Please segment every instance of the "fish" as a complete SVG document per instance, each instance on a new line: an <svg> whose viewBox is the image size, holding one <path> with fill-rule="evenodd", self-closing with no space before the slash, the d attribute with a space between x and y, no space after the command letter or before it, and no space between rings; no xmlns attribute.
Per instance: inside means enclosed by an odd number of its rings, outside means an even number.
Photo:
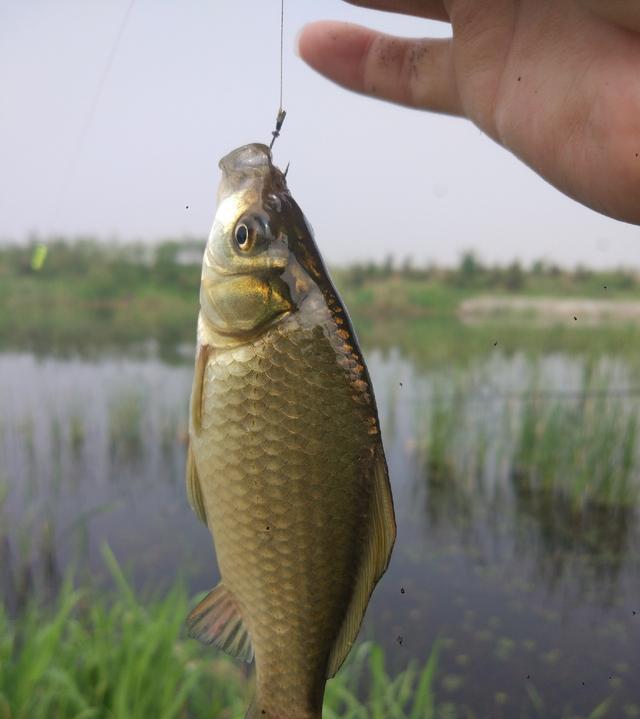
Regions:
<svg viewBox="0 0 640 719"><path fill-rule="evenodd" d="M285 174L273 164L270 147L257 143L241 146L222 158L216 212L203 257L194 377L190 402L186 480L189 503L212 534L221 580L190 613L187 623L189 635L255 665L255 694L246 719L320 719L326 682L340 668L356 638L373 589L388 566L396 535L394 508L372 383L350 319L332 282L314 240L312 229L288 188Z"/></svg>

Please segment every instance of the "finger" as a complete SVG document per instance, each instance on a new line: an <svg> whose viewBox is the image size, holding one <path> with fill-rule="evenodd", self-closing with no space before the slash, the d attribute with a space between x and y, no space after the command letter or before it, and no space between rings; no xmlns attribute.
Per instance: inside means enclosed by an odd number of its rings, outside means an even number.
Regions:
<svg viewBox="0 0 640 719"><path fill-rule="evenodd" d="M430 40L402 39L386 35L352 24L325 21L313 23L304 27L299 39L299 52L302 58L318 72L337 83L354 91L412 107L456 115L464 115L458 92L453 63L451 40Z"/></svg>
<svg viewBox="0 0 640 719"><path fill-rule="evenodd" d="M399 13L421 17L434 20L449 21L449 16L444 6L443 0L345 0L351 4L373 9Z"/></svg>

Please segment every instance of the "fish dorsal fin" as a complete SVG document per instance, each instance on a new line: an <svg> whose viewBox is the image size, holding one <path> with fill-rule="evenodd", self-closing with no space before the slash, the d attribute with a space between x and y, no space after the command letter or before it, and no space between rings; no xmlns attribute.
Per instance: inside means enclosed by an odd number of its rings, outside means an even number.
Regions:
<svg viewBox="0 0 640 719"><path fill-rule="evenodd" d="M186 469L186 481L187 495L189 503L195 513L201 521L207 524L206 513L203 496L191 445L190 443L187 450Z"/></svg>
<svg viewBox="0 0 640 719"><path fill-rule="evenodd" d="M212 644L233 656L248 662L252 661L254 652L250 638L243 621L238 604L233 595L221 582L192 610L187 619L188 635L206 644Z"/></svg>
<svg viewBox="0 0 640 719"><path fill-rule="evenodd" d="M376 584L387 568L396 535L396 524L386 462L381 444L377 446L374 456L373 466L368 470L372 472L373 491L372 495L367 540L358 572L350 604L342 625L329 657L327 673L328 678L334 676L344 661L356 638L370 597Z"/></svg>

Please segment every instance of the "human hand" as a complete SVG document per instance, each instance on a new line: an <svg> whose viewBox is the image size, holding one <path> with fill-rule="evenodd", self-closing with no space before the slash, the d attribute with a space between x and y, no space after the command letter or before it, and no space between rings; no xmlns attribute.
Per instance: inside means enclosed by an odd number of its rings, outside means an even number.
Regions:
<svg viewBox="0 0 640 719"><path fill-rule="evenodd" d="M629 0L349 0L352 4L451 22L454 37L445 40L396 38L354 25L329 21L312 23L303 29L299 42L299 54L314 69L343 86L368 95L417 108L467 117L496 141L503 145L564 193L598 211L624 221L640 224L640 3Z"/></svg>

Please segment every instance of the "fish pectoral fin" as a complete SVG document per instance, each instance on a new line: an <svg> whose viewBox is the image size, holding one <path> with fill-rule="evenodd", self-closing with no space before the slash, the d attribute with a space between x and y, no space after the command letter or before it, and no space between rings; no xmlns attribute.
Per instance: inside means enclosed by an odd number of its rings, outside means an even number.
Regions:
<svg viewBox="0 0 640 719"><path fill-rule="evenodd" d="M237 602L234 596L221 582L192 610L187 619L188 635L206 644L212 644L229 654L247 662L251 662L254 654L250 637L246 628Z"/></svg>
<svg viewBox="0 0 640 719"><path fill-rule="evenodd" d="M344 661L355 641L367 606L375 585L384 573L388 565L396 535L395 517L386 461L382 447L379 444L374 453L373 465L368 471L372 472L373 489L372 493L367 540L358 572L350 604L329 657L327 673L328 678L334 676Z"/></svg>
<svg viewBox="0 0 640 719"><path fill-rule="evenodd" d="M190 405L191 421L194 432L200 432L202 428L202 411L204 380L208 361L212 351L212 346L206 345L198 345L194 373Z"/></svg>
<svg viewBox="0 0 640 719"><path fill-rule="evenodd" d="M187 495L189 503L195 513L201 521L207 524L207 520L206 513L202 491L194 457L190 443L187 450L186 469L186 481Z"/></svg>

